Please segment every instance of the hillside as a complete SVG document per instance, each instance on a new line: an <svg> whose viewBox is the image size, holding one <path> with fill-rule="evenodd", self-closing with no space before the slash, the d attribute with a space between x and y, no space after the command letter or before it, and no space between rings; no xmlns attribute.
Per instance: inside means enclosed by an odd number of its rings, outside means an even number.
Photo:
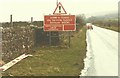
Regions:
<svg viewBox="0 0 120 78"><path fill-rule="evenodd" d="M95 16L98 18L101 19L117 19L118 17L118 13L116 12L112 13L99 16Z"/></svg>
<svg viewBox="0 0 120 78"><path fill-rule="evenodd" d="M109 29L117 31L119 31L118 24L118 13L116 12L112 12L114 13L110 13L103 15L96 16L92 16L86 20L88 21L86 22L90 22L94 24L95 25Z"/></svg>

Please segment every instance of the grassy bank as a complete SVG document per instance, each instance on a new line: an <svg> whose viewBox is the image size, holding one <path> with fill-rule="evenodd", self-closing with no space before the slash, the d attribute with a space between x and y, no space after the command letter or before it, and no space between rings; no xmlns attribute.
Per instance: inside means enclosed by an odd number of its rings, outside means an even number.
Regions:
<svg viewBox="0 0 120 78"><path fill-rule="evenodd" d="M5 74L16 76L76 76L80 75L80 73L84 66L83 61L84 57L85 59L86 49L86 40L85 42L86 36L86 29L84 28L82 28L79 32L74 34L71 38L71 46L70 48L64 47L38 47L34 49L35 51L31 54L34 56L30 57L29 57L23 60L5 72Z"/></svg>

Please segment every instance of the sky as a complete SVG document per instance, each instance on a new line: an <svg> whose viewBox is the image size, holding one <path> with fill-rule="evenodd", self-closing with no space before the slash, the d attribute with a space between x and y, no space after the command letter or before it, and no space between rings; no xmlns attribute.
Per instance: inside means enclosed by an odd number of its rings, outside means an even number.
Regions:
<svg viewBox="0 0 120 78"><path fill-rule="evenodd" d="M34 21L39 21L44 20L44 15L48 15L51 14L52 16L54 9L55 11L56 6L56 2L57 0L0 0L0 22L9 22L10 20L10 16L12 13L13 17L13 21L30 21L30 20L32 16ZM59 3L60 1L67 12L68 14L70 13L72 15L85 14L86 17L94 16L108 13L113 12L117 12L118 8L118 3L120 0L58 0Z"/></svg>

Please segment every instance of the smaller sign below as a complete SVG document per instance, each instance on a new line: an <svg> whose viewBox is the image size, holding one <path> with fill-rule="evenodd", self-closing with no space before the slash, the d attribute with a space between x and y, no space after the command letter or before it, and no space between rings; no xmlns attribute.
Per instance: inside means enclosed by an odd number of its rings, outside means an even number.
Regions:
<svg viewBox="0 0 120 78"><path fill-rule="evenodd" d="M76 20L75 15L45 15L44 18L44 31L75 31L76 29Z"/></svg>

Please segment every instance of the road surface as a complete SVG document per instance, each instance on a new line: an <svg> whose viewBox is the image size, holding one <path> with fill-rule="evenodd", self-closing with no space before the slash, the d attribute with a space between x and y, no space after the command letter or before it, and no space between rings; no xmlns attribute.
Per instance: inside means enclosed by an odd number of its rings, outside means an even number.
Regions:
<svg viewBox="0 0 120 78"><path fill-rule="evenodd" d="M86 36L87 36L86 40L87 44L87 56L84 60L85 64L85 66L81 73L82 73L81 76L118 76L118 33L113 31L102 28L95 26L93 26L93 30L87 30Z"/></svg>

